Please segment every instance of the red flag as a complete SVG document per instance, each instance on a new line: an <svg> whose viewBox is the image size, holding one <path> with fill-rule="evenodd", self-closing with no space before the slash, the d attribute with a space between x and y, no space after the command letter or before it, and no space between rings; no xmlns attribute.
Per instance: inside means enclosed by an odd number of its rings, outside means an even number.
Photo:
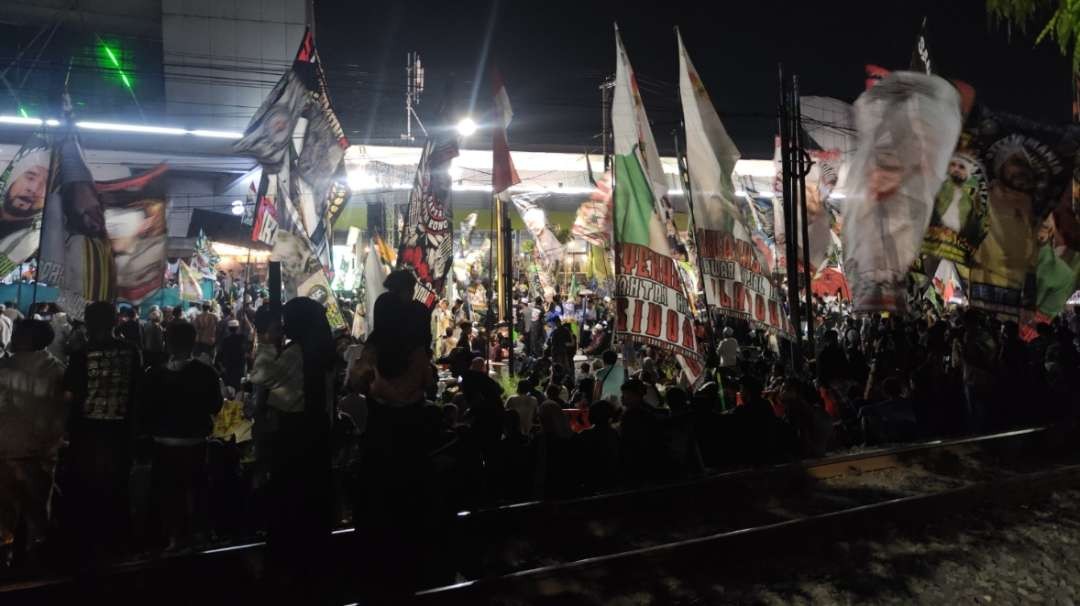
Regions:
<svg viewBox="0 0 1080 606"><path fill-rule="evenodd" d="M498 194L504 192L512 186L521 182L513 163L508 145L506 130L512 118L512 110L506 90L498 70L493 70L492 76L494 88L496 128L493 129L493 193Z"/></svg>

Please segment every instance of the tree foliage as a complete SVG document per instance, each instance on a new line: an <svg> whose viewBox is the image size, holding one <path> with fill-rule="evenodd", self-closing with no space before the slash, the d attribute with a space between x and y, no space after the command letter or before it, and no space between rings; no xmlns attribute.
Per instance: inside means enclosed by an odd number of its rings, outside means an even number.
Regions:
<svg viewBox="0 0 1080 606"><path fill-rule="evenodd" d="M1063 55L1071 56L1074 70L1080 69L1080 4L1080 0L987 0L987 8L992 20L1005 25L1010 30L1014 26L1023 34L1033 24L1041 28L1036 39L1037 44L1049 39L1056 43Z"/></svg>

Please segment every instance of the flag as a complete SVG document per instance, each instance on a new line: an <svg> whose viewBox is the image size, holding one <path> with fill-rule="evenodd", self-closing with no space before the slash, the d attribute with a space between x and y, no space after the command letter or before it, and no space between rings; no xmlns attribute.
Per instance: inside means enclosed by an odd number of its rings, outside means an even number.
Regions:
<svg viewBox="0 0 1080 606"><path fill-rule="evenodd" d="M964 139L963 151L977 160L985 177L986 205L973 208L961 223L977 244L973 249L968 294L971 305L994 312L1023 317L1037 311L1047 318L1061 312L1070 294L1075 290L1078 262L1075 246L1077 239L1076 217L1071 208L1070 185L1074 174L1078 140L1072 127L1037 122L1026 118L980 107Z"/></svg>
<svg viewBox="0 0 1080 606"><path fill-rule="evenodd" d="M583 239L591 245L607 249L611 247L612 225L612 189L611 185L612 177L611 172L605 172L595 184L594 190L590 193L588 198L579 206L571 231L573 236Z"/></svg>
<svg viewBox="0 0 1080 606"><path fill-rule="evenodd" d="M247 226L253 226L255 219L255 215L257 207L257 191L254 182L249 183L249 189L246 195L243 208L243 214L241 220L241 224Z"/></svg>
<svg viewBox="0 0 1080 606"><path fill-rule="evenodd" d="M58 288L57 305L75 319L81 320L87 303L97 301L113 301L116 293L115 265L110 241L106 228L106 214L105 201L96 188L91 174L85 163L82 150L75 135L69 132L59 146L56 159L58 173L45 206L41 242L41 265L39 269L39 281Z"/></svg>
<svg viewBox="0 0 1080 606"><path fill-rule="evenodd" d="M128 178L96 183L95 187L105 206L105 223L114 262L116 279L116 299L137 307L144 301L150 299L163 288L167 258L167 204L162 176L168 168L163 164L145 173Z"/></svg>
<svg viewBox="0 0 1080 606"><path fill-rule="evenodd" d="M277 219L277 210L272 197L268 191L264 191L256 196L258 201L255 213L255 218L251 237L252 241L259 242L272 246L276 239L276 234L279 227ZM261 179L261 184L266 183L269 189L270 176L264 174Z"/></svg>
<svg viewBox="0 0 1080 606"><path fill-rule="evenodd" d="M858 148L852 160L843 217L844 270L851 288L854 311L904 311L907 306L906 291L908 270L920 249L930 219L934 198L945 178L949 159L956 144L961 125L960 96L950 83L940 78L912 72L893 72L861 95L855 103Z"/></svg>
<svg viewBox="0 0 1080 606"><path fill-rule="evenodd" d="M277 205L277 226L284 231L295 231L310 241L324 267L330 267L332 226L348 198L345 176L344 156L348 142L330 102L324 72L309 29L305 34L292 66L279 81L252 118L243 136L234 146L236 152L256 159L262 167L263 174L257 198L269 197Z"/></svg>
<svg viewBox="0 0 1080 606"><path fill-rule="evenodd" d="M770 266L754 243L751 229L736 199L732 176L740 153L726 131L691 61L679 34L680 94L686 134L686 159L695 213L695 230L703 282L702 287L711 310L719 314L750 321L758 325L774 328L783 333L789 332L781 301L783 296L769 277Z"/></svg>
<svg viewBox="0 0 1080 606"><path fill-rule="evenodd" d="M198 272L183 260L178 261L178 282L180 299L184 301L194 302L202 300L203 296L201 285L201 277Z"/></svg>
<svg viewBox="0 0 1080 606"><path fill-rule="evenodd" d="M534 239L541 262L545 268L549 268L556 262L562 260L564 251L563 247L546 222L546 214L544 210L537 202L542 198L550 196L547 192L531 192L533 193L515 194L511 198L527 229Z"/></svg>
<svg viewBox="0 0 1080 606"><path fill-rule="evenodd" d="M324 271L320 268L297 286L297 297L308 297L324 306L327 319L333 330L348 328Z"/></svg>
<svg viewBox="0 0 1080 606"><path fill-rule="evenodd" d="M689 382L695 383L703 372L703 362L697 345L692 310L671 253L672 247L665 228L665 209L663 199L668 188L630 63L616 27L617 64L612 115L614 138L614 241L616 249L615 334L621 338L666 349L676 355Z"/></svg>
<svg viewBox="0 0 1080 606"><path fill-rule="evenodd" d="M372 239L374 248L378 253L380 260L385 264L392 267L396 265L396 253L379 234L375 234Z"/></svg>
<svg viewBox="0 0 1080 606"><path fill-rule="evenodd" d="M459 153L458 137L448 129L439 129L428 138L421 156L410 197L397 258L397 268L411 270L417 281L414 298L431 309L442 295L453 260L453 250L450 163Z"/></svg>
<svg viewBox="0 0 1080 606"><path fill-rule="evenodd" d="M511 187L521 182L513 163L508 144L507 129L512 119L512 110L506 89L504 85L500 73L494 69L492 75L494 85L496 126L493 130L493 169L492 176L493 192L497 195L501 195Z"/></svg>
<svg viewBox="0 0 1080 606"><path fill-rule="evenodd" d="M47 190L54 165L52 147L45 135L35 134L18 150L0 177L0 276L5 276L36 253L39 245Z"/></svg>
<svg viewBox="0 0 1080 606"><path fill-rule="evenodd" d="M196 237L194 245L194 254L192 264L193 268L202 274L202 276L211 279L216 279L216 268L219 261L219 256L212 250L210 242L204 231L200 229Z"/></svg>
<svg viewBox="0 0 1080 606"><path fill-rule="evenodd" d="M925 16L921 22L920 29L912 55L910 66L911 71L923 73L927 75L933 75L932 64L929 51L927 29L927 19Z"/></svg>
<svg viewBox="0 0 1080 606"><path fill-rule="evenodd" d="M380 256L379 249L386 246L379 237L375 236L372 240L371 246L366 256L364 268L364 300L365 334L370 335L374 328L374 307L376 299L386 291L383 285L386 275Z"/></svg>

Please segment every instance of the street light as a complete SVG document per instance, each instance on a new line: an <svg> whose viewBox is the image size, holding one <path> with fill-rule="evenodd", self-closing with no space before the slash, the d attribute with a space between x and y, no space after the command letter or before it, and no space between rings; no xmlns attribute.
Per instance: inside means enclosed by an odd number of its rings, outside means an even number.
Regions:
<svg viewBox="0 0 1080 606"><path fill-rule="evenodd" d="M467 117L459 121L456 128L459 134L464 137L470 136L476 132L477 128L477 125L471 118Z"/></svg>

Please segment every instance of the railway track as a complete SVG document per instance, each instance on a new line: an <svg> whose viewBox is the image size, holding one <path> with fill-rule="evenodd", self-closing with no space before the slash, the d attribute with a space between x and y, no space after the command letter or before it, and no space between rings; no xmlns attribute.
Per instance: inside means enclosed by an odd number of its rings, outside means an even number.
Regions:
<svg viewBox="0 0 1080 606"><path fill-rule="evenodd" d="M419 602L475 603L478 597L516 593L541 597L561 580L603 571L631 571L654 559L691 560L762 541L762 537L778 537L837 525L847 527L851 518L887 515L951 493L955 499L982 491L985 484L1008 481L1020 486L1029 481L1027 470L1018 468L1000 479L1000 467L987 467L987 478L967 478L964 483L928 494L891 494L878 490L817 490L825 482L895 469L921 468L962 475L963 460L1022 461L1038 456L1052 432L1041 427L986 436L933 442L782 465L724 473L681 483L558 501L538 501L459 512L459 536L470 538L465 567L469 581L416 594ZM265 543L253 542L178 556L155 558L113 566L88 582L61 575L0 585L0 603L23 599L37 603L81 595L88 589L113 596L117 591L138 593L163 584L184 591L186 581L252 587L261 581ZM349 559L351 529L339 529L331 546L334 558ZM333 593L346 597L364 593L343 577L341 589ZM1074 478L1072 471L1041 479L1042 483Z"/></svg>

